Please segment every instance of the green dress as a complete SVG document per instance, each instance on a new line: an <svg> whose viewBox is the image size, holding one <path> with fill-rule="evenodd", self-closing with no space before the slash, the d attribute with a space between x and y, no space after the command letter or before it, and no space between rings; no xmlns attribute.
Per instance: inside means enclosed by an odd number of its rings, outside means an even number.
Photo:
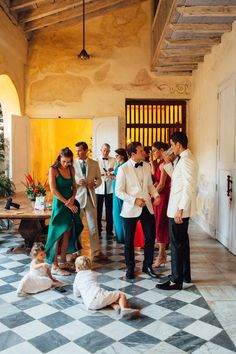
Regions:
<svg viewBox="0 0 236 354"><path fill-rule="evenodd" d="M80 241L80 235L83 229L83 225L81 220L79 211L74 215L69 208L64 205L55 195L53 198L52 213L49 226L46 247L47 262L51 264L54 258L57 244L57 242L64 232L71 228L68 246L67 253L71 253L75 252L81 248ZM71 178L65 178L61 175L59 170L57 168L58 175L56 178L56 187L59 192L65 199L69 199L73 194L73 179L72 174L70 169Z"/></svg>

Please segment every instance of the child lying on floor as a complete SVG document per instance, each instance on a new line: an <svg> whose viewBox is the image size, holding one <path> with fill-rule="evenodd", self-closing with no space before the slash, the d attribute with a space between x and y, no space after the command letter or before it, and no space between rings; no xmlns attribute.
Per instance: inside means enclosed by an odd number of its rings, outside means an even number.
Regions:
<svg viewBox="0 0 236 354"><path fill-rule="evenodd" d="M33 248L32 246L31 253L32 261L30 265L30 272L23 277L18 287L17 292L17 296L24 296L27 294L32 294L40 292L49 289L56 283L60 287L60 282L56 279L52 277L49 265L45 262L46 252L43 243L34 243Z"/></svg>
<svg viewBox="0 0 236 354"><path fill-rule="evenodd" d="M84 256L76 257L75 264L77 274L74 281L73 288L73 292L75 297L81 297L87 309L94 310L98 310L106 307L110 305L113 309L120 313L121 317L126 317L136 316L140 313L138 309L133 309L129 308L127 304L127 300L125 294L121 293L117 291L109 291L104 289L100 287L96 280L96 274L91 269L91 261L88 257Z"/></svg>

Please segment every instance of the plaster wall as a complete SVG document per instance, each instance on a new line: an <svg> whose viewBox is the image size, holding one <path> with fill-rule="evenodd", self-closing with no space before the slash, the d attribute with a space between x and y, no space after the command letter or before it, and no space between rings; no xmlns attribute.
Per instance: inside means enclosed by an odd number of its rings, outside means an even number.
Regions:
<svg viewBox="0 0 236 354"><path fill-rule="evenodd" d="M77 56L82 48L82 23L37 35L30 41L27 77L26 112L31 117L67 117L76 118L85 117L90 118L120 116L120 143L124 145L124 138L125 98L172 98L189 99L191 92L191 79L187 77L159 77L150 71L150 51L151 15L150 0L123 9L117 10L99 17L86 20L86 50L91 55L91 59L87 61L81 61Z"/></svg>
<svg viewBox="0 0 236 354"><path fill-rule="evenodd" d="M25 66L27 59L27 53L28 43L23 33L17 26L13 24L0 8L0 75L5 74L9 76L14 84L16 88L19 98L21 110L21 113L24 114L25 72ZM19 113L17 112L11 112L14 114Z"/></svg>
<svg viewBox="0 0 236 354"><path fill-rule="evenodd" d="M189 105L189 112L188 131L191 147L199 162L199 181L198 204L198 214L197 219L200 225L213 236L215 232L216 222L215 218L216 212L216 170L217 148L216 144L217 140L217 91L220 84L234 73L236 73L236 22L233 22L232 32L226 33L222 36L221 44L214 46L211 53L206 56L203 63L199 64L198 70L194 72L192 82L192 98ZM227 125L227 114L225 118Z"/></svg>

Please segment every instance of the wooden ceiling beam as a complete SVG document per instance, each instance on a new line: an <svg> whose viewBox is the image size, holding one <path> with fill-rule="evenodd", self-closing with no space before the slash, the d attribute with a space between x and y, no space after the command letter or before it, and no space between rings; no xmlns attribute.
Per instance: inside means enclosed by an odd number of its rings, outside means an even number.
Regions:
<svg viewBox="0 0 236 354"><path fill-rule="evenodd" d="M192 17L190 16L199 17L232 17L236 16L236 6L226 6L228 5L222 6L212 6L208 5L210 6L183 6L177 7L177 11L182 15L185 17Z"/></svg>
<svg viewBox="0 0 236 354"><path fill-rule="evenodd" d="M158 76L192 76L192 71L177 71L173 72L165 71L163 72L156 69L155 72Z"/></svg>
<svg viewBox="0 0 236 354"><path fill-rule="evenodd" d="M21 23L25 23L36 20L65 11L71 9L75 9L76 7L80 7L82 8L83 1L73 0L63 1L65 0L57 0L56 2L40 6L41 7L37 8L31 10L26 13L22 13L19 19L20 24ZM87 0L86 2L85 0L86 9L88 5L89 7L88 3L92 3L92 1L91 0Z"/></svg>
<svg viewBox="0 0 236 354"><path fill-rule="evenodd" d="M179 55L182 56L201 56L206 54L210 52L211 48L212 47L206 47L200 48L196 47L194 48L183 48L171 49L167 48L161 49L160 53L161 57L175 57Z"/></svg>
<svg viewBox="0 0 236 354"><path fill-rule="evenodd" d="M182 71L189 71L197 69L198 65L196 64L188 64L184 65L172 64L174 65L164 66L158 66L154 69L156 70L164 72Z"/></svg>
<svg viewBox="0 0 236 354"><path fill-rule="evenodd" d="M45 0L12 0L11 2L10 0L10 5L9 7L11 11L23 9L30 6L34 5L38 3L45 2Z"/></svg>
<svg viewBox="0 0 236 354"><path fill-rule="evenodd" d="M26 23L24 28L25 32L29 32L39 30L45 27L51 26L63 22L68 21L76 18L79 22L82 18L82 7L78 7L71 9L67 10L33 21ZM86 19L100 15L102 15L107 12L111 12L117 8L121 8L129 6L136 3L139 3L146 0L129 0L129 3L125 0L101 0L93 3L89 2L86 6Z"/></svg>
<svg viewBox="0 0 236 354"><path fill-rule="evenodd" d="M184 23L178 24L180 23L176 24L170 24L170 28L175 32L196 33L222 33L231 31L232 25L227 23L228 24L220 24L222 23L216 24L207 24L201 23L203 24Z"/></svg>
<svg viewBox="0 0 236 354"><path fill-rule="evenodd" d="M203 38L205 37L201 37L199 38L176 39L166 38L164 39L165 43L170 46L182 47L190 47L199 46L197 47L206 46L211 46L217 44L219 44L221 41L221 37L209 37Z"/></svg>
<svg viewBox="0 0 236 354"><path fill-rule="evenodd" d="M158 63L153 67L162 66L177 64L178 63L183 65L190 64L196 64L199 62L203 62L204 60L204 56L177 56L175 57L163 58L159 58L158 61Z"/></svg>

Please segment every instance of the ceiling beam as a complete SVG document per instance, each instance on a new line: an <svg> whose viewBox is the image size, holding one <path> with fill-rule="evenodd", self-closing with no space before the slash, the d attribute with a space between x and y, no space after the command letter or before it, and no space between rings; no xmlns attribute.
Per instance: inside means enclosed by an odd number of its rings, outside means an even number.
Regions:
<svg viewBox="0 0 236 354"><path fill-rule="evenodd" d="M166 66L159 66L155 67L155 71L156 70L164 72L179 71L189 71L197 69L198 65L196 64L189 64L184 65L172 64L174 65Z"/></svg>
<svg viewBox="0 0 236 354"><path fill-rule="evenodd" d="M160 71L157 69L153 72L159 76L192 76L192 71L177 71L173 72L165 71L164 72Z"/></svg>
<svg viewBox="0 0 236 354"><path fill-rule="evenodd" d="M201 16L208 17L232 17L236 16L236 6L230 6L224 5L226 6L185 6L177 7L177 11L182 15L188 17L194 16L197 17L203 17Z"/></svg>
<svg viewBox="0 0 236 354"><path fill-rule="evenodd" d="M11 2L10 0L10 5L9 7L11 11L22 9L38 3L45 2L45 0L12 0Z"/></svg>
<svg viewBox="0 0 236 354"><path fill-rule="evenodd" d="M176 24L170 24L170 28L175 32L181 32L192 33L196 32L199 33L222 33L231 31L232 26L230 22L230 24L220 24L222 23L216 24L200 24L184 23L178 24L180 23Z"/></svg>
<svg viewBox="0 0 236 354"><path fill-rule="evenodd" d="M175 57L179 55L182 56L195 56L201 56L206 54L210 52L211 48L207 47L200 48L196 47L194 48L183 48L171 49L167 48L161 49L160 53L162 57Z"/></svg>
<svg viewBox="0 0 236 354"><path fill-rule="evenodd" d="M204 56L179 56L175 57L165 58L160 58L159 57L158 62L154 67L159 66L164 66L168 65L177 64L177 63L185 65L188 64L196 64L199 62L203 62L204 60Z"/></svg>
<svg viewBox="0 0 236 354"><path fill-rule="evenodd" d="M73 0L63 1L65 0L57 0L57 2L52 3L48 3L37 8L31 10L26 13L22 13L19 19L19 23L24 23L39 19L45 17L62 12L63 11L71 9L75 9L77 7L81 6L82 9L82 7L83 1ZM88 5L89 7L88 3L92 3L92 1L88 0L86 2L85 0L86 9Z"/></svg>
<svg viewBox="0 0 236 354"><path fill-rule="evenodd" d="M6 15L10 20L13 24L17 26L18 24L17 17L15 13L10 11L9 8L4 0L0 0L0 9L2 9Z"/></svg>
<svg viewBox="0 0 236 354"><path fill-rule="evenodd" d="M219 37L209 37L203 38L205 37L196 38L192 37L194 38L181 39L177 39L165 38L164 40L166 44L170 46L182 47L207 46L211 46L215 44L219 44L221 42L221 38Z"/></svg>
<svg viewBox="0 0 236 354"><path fill-rule="evenodd" d="M59 23L71 20L76 18L78 23L82 18L82 7L77 7L72 9L71 9L60 12L25 24L25 29L24 27L25 32L29 32L39 30L45 27L51 26ZM117 8L121 8L129 6L136 3L140 3L146 0L129 0L128 2L125 0L101 0L93 3L89 2L86 6L86 19L100 15L102 15L107 12L111 12Z"/></svg>

